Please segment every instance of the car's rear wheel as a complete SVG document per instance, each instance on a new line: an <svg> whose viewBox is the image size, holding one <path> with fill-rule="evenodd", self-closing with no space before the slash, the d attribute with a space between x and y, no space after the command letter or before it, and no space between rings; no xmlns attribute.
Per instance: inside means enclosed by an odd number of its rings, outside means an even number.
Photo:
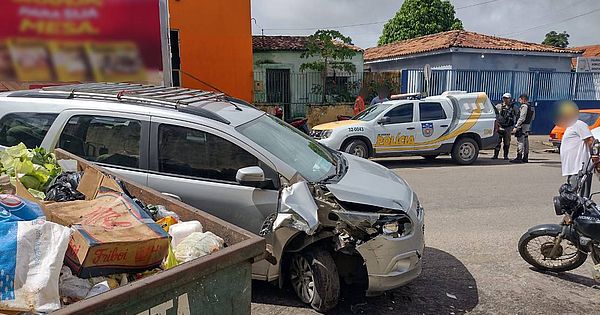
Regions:
<svg viewBox="0 0 600 315"><path fill-rule="evenodd" d="M369 150L367 144L362 140L358 139L354 139L345 145L345 146L342 150L345 152L365 159L369 157Z"/></svg>
<svg viewBox="0 0 600 315"><path fill-rule="evenodd" d="M479 149L478 145L474 139L467 137L462 138L458 139L453 148L451 153L453 160L457 163L461 165L467 165L471 164L476 161L479 153Z"/></svg>
<svg viewBox="0 0 600 315"><path fill-rule="evenodd" d="M340 294L340 285L338 272L334 261L329 252L324 249L319 247L315 247L292 256L289 266L289 278L295 292L302 302L309 304L316 310L320 312L325 312L331 309L337 305Z"/></svg>

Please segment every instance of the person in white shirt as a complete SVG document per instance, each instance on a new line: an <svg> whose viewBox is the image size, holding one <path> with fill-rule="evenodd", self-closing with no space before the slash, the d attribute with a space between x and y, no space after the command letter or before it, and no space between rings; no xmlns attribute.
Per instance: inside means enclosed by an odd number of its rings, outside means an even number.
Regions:
<svg viewBox="0 0 600 315"><path fill-rule="evenodd" d="M577 173L581 170L583 165L589 163L591 155L591 147L594 141L594 138L591 133L587 124L579 119L579 111L575 103L571 102L567 102L560 105L559 112L558 125L566 128L561 142L560 151L562 175L568 177L569 182L573 185L577 179ZM588 192L591 184L591 176L586 186Z"/></svg>

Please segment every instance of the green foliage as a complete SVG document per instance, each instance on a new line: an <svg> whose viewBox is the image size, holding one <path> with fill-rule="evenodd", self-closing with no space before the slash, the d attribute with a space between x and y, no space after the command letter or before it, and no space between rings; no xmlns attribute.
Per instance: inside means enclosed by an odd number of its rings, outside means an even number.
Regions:
<svg viewBox="0 0 600 315"><path fill-rule="evenodd" d="M350 62L346 61L355 56L356 52L351 46L352 42L351 38L344 35L338 31L334 30L319 30L308 37L307 46L307 51L303 52L301 57L306 59L314 57L318 57L318 60L301 64L300 70L310 70L323 72L329 69L334 69L354 73L356 70L355 65Z"/></svg>
<svg viewBox="0 0 600 315"><path fill-rule="evenodd" d="M545 38L542 44L561 48L565 48L567 47L569 43L568 38L571 36L565 32L567 31L563 31L562 33L558 33L555 31L551 31L545 35Z"/></svg>
<svg viewBox="0 0 600 315"><path fill-rule="evenodd" d="M311 70L319 72L321 75L322 84L320 88L322 97L322 103L326 103L329 88L322 89L323 86L328 86L327 81L327 73L330 69L353 73L357 72L354 64L348 60L355 56L356 52L352 47L352 42L351 38L344 35L340 32L335 30L318 30L314 34L309 36L306 47L308 50L302 53L301 58L316 58L315 61L303 63L300 67L300 71ZM313 94L317 88L313 85Z"/></svg>
<svg viewBox="0 0 600 315"><path fill-rule="evenodd" d="M383 45L398 41L451 30L463 30L462 21L455 17L455 12L454 7L449 1L435 0L406 0L394 17L387 22L384 26L382 34L379 39L378 45Z"/></svg>
<svg viewBox="0 0 600 315"><path fill-rule="evenodd" d="M19 143L18 145L6 148L4 151L0 151L0 173L4 174L8 174L13 182L18 178L27 189L35 195L43 197L43 193L49 184L61 171L60 167L57 164L54 154L48 152L42 148L28 149L23 143Z"/></svg>

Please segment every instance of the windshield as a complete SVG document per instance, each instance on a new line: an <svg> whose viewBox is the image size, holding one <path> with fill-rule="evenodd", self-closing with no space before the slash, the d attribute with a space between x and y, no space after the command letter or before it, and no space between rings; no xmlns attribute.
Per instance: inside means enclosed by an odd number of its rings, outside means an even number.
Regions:
<svg viewBox="0 0 600 315"><path fill-rule="evenodd" d="M594 113L580 112L579 117L580 120L584 122L589 126L594 126L600 114Z"/></svg>
<svg viewBox="0 0 600 315"><path fill-rule="evenodd" d="M282 121L269 115L264 115L252 121L236 128L242 134L296 170L307 180L311 182L319 182L336 173L335 157L324 147L298 130L289 126Z"/></svg>
<svg viewBox="0 0 600 315"><path fill-rule="evenodd" d="M359 114L353 118L353 120L370 121L376 118L378 115L389 107L389 105L381 104L377 104L379 105L374 105L369 107Z"/></svg>

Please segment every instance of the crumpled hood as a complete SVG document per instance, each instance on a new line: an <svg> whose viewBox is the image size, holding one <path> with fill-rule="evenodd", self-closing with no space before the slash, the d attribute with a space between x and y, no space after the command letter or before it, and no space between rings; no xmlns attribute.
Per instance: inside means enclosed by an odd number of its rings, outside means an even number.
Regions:
<svg viewBox="0 0 600 315"><path fill-rule="evenodd" d="M326 186L335 197L342 201L370 205L407 212L410 208L414 193L408 184L402 179L386 168L374 162L348 154L342 153L348 162L348 169L346 173L338 183L328 184Z"/></svg>

